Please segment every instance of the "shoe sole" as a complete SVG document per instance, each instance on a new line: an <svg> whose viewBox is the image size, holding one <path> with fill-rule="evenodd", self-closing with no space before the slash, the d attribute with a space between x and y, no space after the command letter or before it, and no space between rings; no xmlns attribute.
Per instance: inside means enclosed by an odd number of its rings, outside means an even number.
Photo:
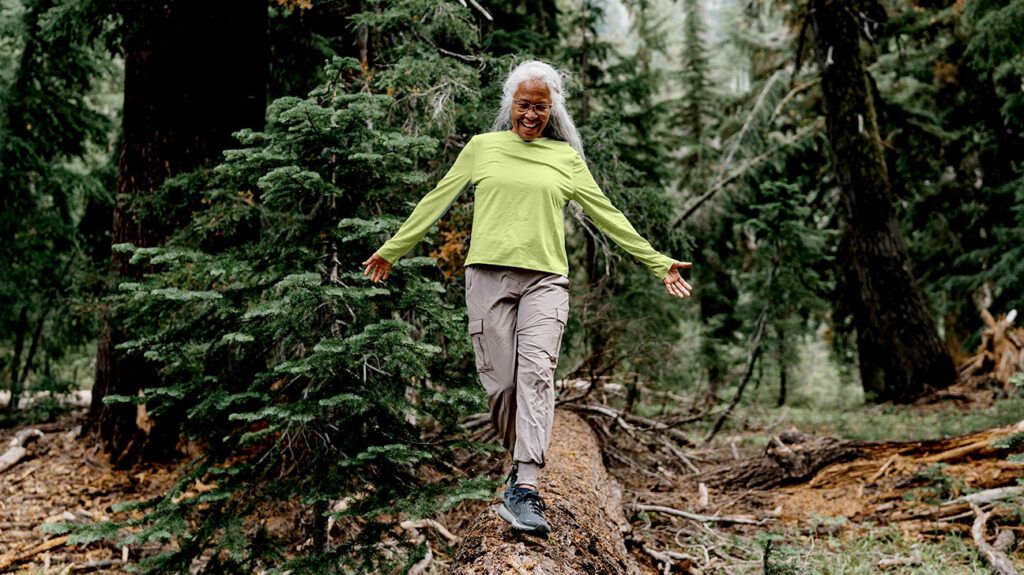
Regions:
<svg viewBox="0 0 1024 575"><path fill-rule="evenodd" d="M511 512L502 504L498 508L498 513L501 518L511 524L513 528L523 531L542 534L546 534L551 530L540 527L531 527L519 522Z"/></svg>

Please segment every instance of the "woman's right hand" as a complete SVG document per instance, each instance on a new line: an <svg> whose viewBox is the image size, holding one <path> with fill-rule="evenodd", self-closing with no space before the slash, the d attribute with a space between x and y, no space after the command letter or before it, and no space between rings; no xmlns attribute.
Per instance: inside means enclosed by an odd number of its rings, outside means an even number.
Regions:
<svg viewBox="0 0 1024 575"><path fill-rule="evenodd" d="M371 275L371 281L377 283L387 279L392 268L392 264L375 252L373 255L362 263L366 267L364 271L364 276Z"/></svg>

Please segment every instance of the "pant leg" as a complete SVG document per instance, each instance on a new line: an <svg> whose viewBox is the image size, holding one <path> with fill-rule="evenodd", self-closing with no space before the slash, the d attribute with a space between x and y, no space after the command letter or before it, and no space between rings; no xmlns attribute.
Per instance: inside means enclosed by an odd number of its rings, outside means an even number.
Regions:
<svg viewBox="0 0 1024 575"><path fill-rule="evenodd" d="M491 419L504 447L511 451L516 441L516 424L517 410L515 373L517 308L520 290L519 282L506 269L491 266L471 265L466 267L466 301L470 336L472 340L477 370L482 385L487 393Z"/></svg>
<svg viewBox="0 0 1024 575"><path fill-rule="evenodd" d="M544 458L550 442L554 405L554 373L557 365L562 337L569 310L569 278L556 274L523 270L516 273L523 278L524 287L517 311L516 331L518 338L516 370L516 437L513 455L514 461L529 462L544 466Z"/></svg>

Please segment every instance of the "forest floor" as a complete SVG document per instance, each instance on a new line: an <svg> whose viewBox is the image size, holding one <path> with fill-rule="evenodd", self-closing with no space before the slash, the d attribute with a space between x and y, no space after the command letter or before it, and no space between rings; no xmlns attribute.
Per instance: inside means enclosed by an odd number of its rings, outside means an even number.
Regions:
<svg viewBox="0 0 1024 575"><path fill-rule="evenodd" d="M1024 398L961 400L913 406L856 407L828 412L797 408L759 410L752 406L739 409L728 427L708 445L701 442L709 421L681 424L671 433L593 411L584 414L599 438L609 472L623 486L623 505L632 528L625 541L643 573L765 574L766 546L772 573L861 573L956 574L991 573L972 541L971 528L976 518L968 494L996 493L997 499L978 502L991 516L986 524L992 541L995 527L1024 536L1024 520L1016 502L1003 496L1013 494L1024 465L1008 461L1008 451L997 446L1024 417ZM139 467L128 472L112 469L104 455L78 434L82 415L66 415L50 423L0 431L0 447L26 427L40 430L44 435L28 445L27 457L0 475L0 573L124 573L124 561L152 551L97 542L74 547L41 527L46 522L91 522L125 515L111 507L116 503L154 497L174 483L175 465ZM493 502L471 502L436 518L457 536ZM428 573L442 573L456 553L454 544L429 530L435 560ZM505 472L503 460L485 460L468 471L498 478ZM695 520L645 506L658 506L715 518ZM1011 549L1009 555L1019 568L1024 566L1024 555Z"/></svg>

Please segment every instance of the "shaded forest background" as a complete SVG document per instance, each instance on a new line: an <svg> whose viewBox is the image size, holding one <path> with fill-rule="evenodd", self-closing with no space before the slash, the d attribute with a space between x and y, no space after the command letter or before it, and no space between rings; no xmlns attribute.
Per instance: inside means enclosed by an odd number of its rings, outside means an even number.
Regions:
<svg viewBox="0 0 1024 575"><path fill-rule="evenodd" d="M589 163L604 191L657 250L693 264L694 298L679 304L584 217L566 217L572 308L557 375L562 403L600 400L641 416L699 414L688 433L699 441L771 420L802 421L836 433L862 405L931 401L952 385L983 342L982 312L999 319L1024 304L1024 3L1020 0L896 1L584 0L165 2L6 0L0 6L0 322L5 427L52 419L86 396L85 434L121 468L157 461L187 461L170 492L142 503L131 525L104 524L74 533L84 543L132 530L133 542L165 545L141 563L147 572L185 572L202 558L205 571L248 572L268 566L311 572L407 570L423 556L423 545L374 546L401 516L427 517L492 494L493 480L456 470L467 453L498 459L494 444L465 430L486 404L472 368L463 308L462 265L471 237L472 193L465 193L386 285L371 285L359 267L448 168L466 140L491 125L506 72L523 58L542 58L569 72L569 107L580 128ZM260 521L287 509L302 516L308 538L297 550ZM1016 397L1014 368L987 384L997 398ZM858 431L877 439L907 435L897 427ZM347 526L336 541L326 535L338 521ZM1000 417L1021 419L1015 403ZM197 481L210 489L182 496Z"/></svg>

